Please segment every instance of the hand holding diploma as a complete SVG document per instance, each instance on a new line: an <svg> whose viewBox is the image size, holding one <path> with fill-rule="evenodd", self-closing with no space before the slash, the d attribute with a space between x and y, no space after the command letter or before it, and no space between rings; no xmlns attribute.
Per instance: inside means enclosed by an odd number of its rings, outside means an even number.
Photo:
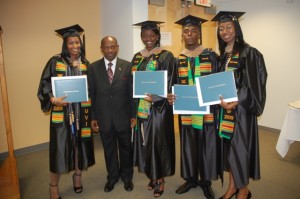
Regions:
<svg viewBox="0 0 300 199"><path fill-rule="evenodd" d="M53 105L58 106L65 106L69 104L70 103L63 100L68 97L66 96L63 96L59 97L52 97L50 100Z"/></svg>
<svg viewBox="0 0 300 199"><path fill-rule="evenodd" d="M146 97L145 95L144 100L145 100L150 103L152 103L153 102L152 95L147 93L145 93Z"/></svg>
<svg viewBox="0 0 300 199"><path fill-rule="evenodd" d="M228 110L233 109L238 105L238 101L230 102L225 102L223 99L222 95L220 95L220 101L221 99L220 106L221 106L225 109Z"/></svg>
<svg viewBox="0 0 300 199"><path fill-rule="evenodd" d="M167 94L167 100L170 105L174 105L174 103L176 100L176 95L175 95L171 93Z"/></svg>

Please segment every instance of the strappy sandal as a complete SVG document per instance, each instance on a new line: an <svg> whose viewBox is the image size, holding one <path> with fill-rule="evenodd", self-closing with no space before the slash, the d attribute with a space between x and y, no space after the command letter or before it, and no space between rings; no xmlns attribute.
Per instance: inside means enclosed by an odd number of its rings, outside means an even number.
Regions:
<svg viewBox="0 0 300 199"><path fill-rule="evenodd" d="M153 190L155 187L155 181L151 180L150 181L148 184L148 190Z"/></svg>
<svg viewBox="0 0 300 199"><path fill-rule="evenodd" d="M49 188L50 199L52 199L51 194L51 189L57 189L58 192L58 185L53 185L49 184L50 187ZM61 199L61 196L60 196L56 199Z"/></svg>
<svg viewBox="0 0 300 199"><path fill-rule="evenodd" d="M162 181L159 181L159 180L155 182L155 184L154 197L159 197L163 194L164 190L164 187L161 191L161 188L164 184L165 182L163 178Z"/></svg>
<svg viewBox="0 0 300 199"><path fill-rule="evenodd" d="M83 186L82 185L78 187L75 186L75 180L77 179L74 179L78 176L81 176L83 174L80 174L74 173L72 177L73 181L73 184L74 192L79 194L80 193L83 191Z"/></svg>

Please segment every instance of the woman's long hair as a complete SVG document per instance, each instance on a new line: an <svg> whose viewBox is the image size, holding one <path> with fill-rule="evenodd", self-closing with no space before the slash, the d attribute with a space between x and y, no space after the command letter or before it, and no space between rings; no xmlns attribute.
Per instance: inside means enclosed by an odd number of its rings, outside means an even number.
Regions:
<svg viewBox="0 0 300 199"><path fill-rule="evenodd" d="M233 48L233 53L241 52L245 46L246 44L246 42L244 40L242 30L240 25L237 19L232 21L233 22L235 29L235 40ZM225 49L227 45L227 43L223 41L221 37L220 38L219 29L218 27L218 31L217 35L219 47L220 55L223 55L225 51ZM220 22L218 23L223 23L221 22Z"/></svg>
<svg viewBox="0 0 300 199"><path fill-rule="evenodd" d="M63 35L63 42L62 46L61 57L69 64L70 64L68 60L69 57L70 59L70 55L69 52L67 48L67 39L70 37L75 37L79 38L80 42L80 51L79 56L80 56L82 61L85 60L85 51L84 46L79 33L75 31L73 32L68 32Z"/></svg>

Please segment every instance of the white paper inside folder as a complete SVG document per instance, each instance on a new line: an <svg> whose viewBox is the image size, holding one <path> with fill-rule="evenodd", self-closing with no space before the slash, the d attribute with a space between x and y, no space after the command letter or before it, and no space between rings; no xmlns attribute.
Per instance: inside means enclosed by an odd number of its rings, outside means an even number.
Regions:
<svg viewBox="0 0 300 199"><path fill-rule="evenodd" d="M295 108L300 109L300 99L293 102L291 102L290 101L289 106Z"/></svg>

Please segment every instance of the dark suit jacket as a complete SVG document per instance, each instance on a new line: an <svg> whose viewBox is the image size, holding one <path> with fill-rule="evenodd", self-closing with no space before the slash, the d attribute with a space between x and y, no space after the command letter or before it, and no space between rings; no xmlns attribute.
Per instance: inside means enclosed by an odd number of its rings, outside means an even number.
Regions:
<svg viewBox="0 0 300 199"><path fill-rule="evenodd" d="M133 93L131 69L131 63L122 59L117 58L116 65L113 78L112 85L110 85L105 65L104 58L96 61L89 66L88 71L89 93L92 102L91 115L91 120L97 120L99 127L100 132L108 132L113 124L117 131L126 130L130 128L130 118L133 117L134 119L134 112L132 108L132 97Z"/></svg>

